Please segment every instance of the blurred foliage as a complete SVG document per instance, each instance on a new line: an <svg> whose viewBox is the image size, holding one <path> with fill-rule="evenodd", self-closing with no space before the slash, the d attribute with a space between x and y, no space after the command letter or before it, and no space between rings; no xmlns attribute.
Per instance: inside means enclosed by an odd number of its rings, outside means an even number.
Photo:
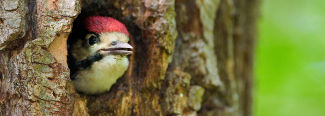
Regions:
<svg viewBox="0 0 325 116"><path fill-rule="evenodd" d="M255 83L254 112L255 116L325 116L325 0L262 0L262 9L259 24L259 40L257 40L256 52L255 73L256 78Z"/></svg>

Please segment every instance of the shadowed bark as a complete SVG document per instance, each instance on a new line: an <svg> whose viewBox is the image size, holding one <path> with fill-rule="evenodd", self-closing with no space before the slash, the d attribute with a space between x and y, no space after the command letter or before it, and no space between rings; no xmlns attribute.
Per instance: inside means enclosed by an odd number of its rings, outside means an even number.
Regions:
<svg viewBox="0 0 325 116"><path fill-rule="evenodd" d="M86 0L82 1L76 0L47 0L43 1L31 0L2 0L0 4L0 105L0 115L17 115L21 114L32 115L137 115L145 116L150 115L200 115L204 116L227 115L251 115L252 88L253 82L252 72L254 45L256 34L256 21L258 17L259 0L151 0L101 0ZM109 92L99 95L85 95L76 93L70 80L66 60L66 42L74 21L90 15L99 15L113 17L125 24L130 34L130 43L134 48L134 53L129 57L130 67L123 77L119 79Z"/></svg>

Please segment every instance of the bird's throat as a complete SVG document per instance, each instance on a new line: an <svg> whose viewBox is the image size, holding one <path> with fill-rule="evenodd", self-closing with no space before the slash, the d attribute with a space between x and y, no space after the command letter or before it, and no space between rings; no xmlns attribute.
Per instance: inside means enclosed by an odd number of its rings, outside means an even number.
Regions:
<svg viewBox="0 0 325 116"><path fill-rule="evenodd" d="M74 85L77 91L88 94L99 94L109 90L111 87L116 81L119 78L124 74L128 67L129 63L127 57L119 57L112 55L110 55L103 58L103 59L99 61L94 63L89 69L85 69L84 71L80 71L76 76L74 81L73 79Z"/></svg>

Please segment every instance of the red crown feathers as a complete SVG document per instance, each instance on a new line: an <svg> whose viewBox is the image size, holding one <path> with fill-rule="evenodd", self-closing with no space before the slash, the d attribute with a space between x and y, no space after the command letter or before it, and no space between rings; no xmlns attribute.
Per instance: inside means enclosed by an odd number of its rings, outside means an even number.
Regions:
<svg viewBox="0 0 325 116"><path fill-rule="evenodd" d="M123 24L117 20L110 17L95 16L91 16L91 17L86 18L85 23L84 21L86 29L89 31L97 33L114 32L118 32L126 34L128 37L129 35L129 34L124 24Z"/></svg>

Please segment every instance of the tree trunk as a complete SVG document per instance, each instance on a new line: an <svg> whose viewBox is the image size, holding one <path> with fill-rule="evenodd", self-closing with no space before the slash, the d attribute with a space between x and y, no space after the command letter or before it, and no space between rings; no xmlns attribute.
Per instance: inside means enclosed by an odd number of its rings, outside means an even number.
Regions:
<svg viewBox="0 0 325 116"><path fill-rule="evenodd" d="M0 115L90 115L139 115L143 116L160 115L200 115L204 116L227 115L251 115L252 88L253 82L252 72L254 45L256 34L256 20L258 16L259 0L132 0L94 0L86 0L82 1L76 0L1 0L0 6ZM98 15L114 17L126 25L130 35L130 42L134 49L134 54L130 56L130 67L123 77L119 79L109 92L101 95L85 95L76 93L69 78L69 71L66 60L66 41L72 27L72 23L78 15Z"/></svg>

